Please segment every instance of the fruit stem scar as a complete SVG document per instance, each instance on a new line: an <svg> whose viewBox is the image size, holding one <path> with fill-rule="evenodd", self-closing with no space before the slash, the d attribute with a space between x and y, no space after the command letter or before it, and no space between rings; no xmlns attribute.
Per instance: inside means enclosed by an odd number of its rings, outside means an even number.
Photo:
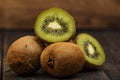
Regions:
<svg viewBox="0 0 120 80"><path fill-rule="evenodd" d="M50 57L49 55L47 63L52 69L54 65L54 59L51 55Z"/></svg>
<svg viewBox="0 0 120 80"><path fill-rule="evenodd" d="M27 48L27 45L25 45L25 48Z"/></svg>
<svg viewBox="0 0 120 80"><path fill-rule="evenodd" d="M52 22L48 24L48 28L55 29L62 29L60 25L55 21L53 22Z"/></svg>

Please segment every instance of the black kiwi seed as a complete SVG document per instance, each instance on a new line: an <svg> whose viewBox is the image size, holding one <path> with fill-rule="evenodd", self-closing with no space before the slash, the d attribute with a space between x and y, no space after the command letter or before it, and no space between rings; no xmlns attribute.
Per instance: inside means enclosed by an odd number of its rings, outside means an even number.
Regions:
<svg viewBox="0 0 120 80"><path fill-rule="evenodd" d="M62 9L58 8L51 8L47 10L46 10L39 14L36 20L34 27L35 32L38 37L44 41L48 43L52 43L57 42L67 41L71 39L74 35L76 31L76 28L74 18L66 11Z"/></svg>
<svg viewBox="0 0 120 80"><path fill-rule="evenodd" d="M96 48L92 43L92 41L91 43L88 39L88 41L84 41L86 42L82 45L84 45L84 49L86 53L87 56L93 58L93 59L97 59L98 55L99 55L96 49ZM92 52L90 52L90 47L92 50Z"/></svg>
<svg viewBox="0 0 120 80"><path fill-rule="evenodd" d="M68 23L63 22L61 18L59 18L52 16L53 17L47 16L45 20L44 21L45 24L42 25L42 30L47 33L55 35L64 35L62 34L68 31L67 24ZM53 29L48 27L48 25L52 22L53 22L56 21L61 27L61 29Z"/></svg>
<svg viewBox="0 0 120 80"><path fill-rule="evenodd" d="M86 33L81 33L83 34L79 34L76 38L76 42L75 42L81 49L85 55L85 61L86 59L85 67L83 68L92 69L96 69L102 65L103 65L103 64L105 61L106 56L105 55L104 51L101 45L97 40L96 38Z"/></svg>

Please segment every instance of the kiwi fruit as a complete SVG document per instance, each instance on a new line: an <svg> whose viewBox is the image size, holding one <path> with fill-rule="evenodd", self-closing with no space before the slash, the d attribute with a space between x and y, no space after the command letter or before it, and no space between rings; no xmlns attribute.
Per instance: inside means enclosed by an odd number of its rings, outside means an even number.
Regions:
<svg viewBox="0 0 120 80"><path fill-rule="evenodd" d="M76 31L75 24L73 17L66 11L60 8L51 8L49 9L44 11L39 14L35 22L34 29L35 32L38 37L44 41L50 43L58 42L67 41L74 35Z"/></svg>
<svg viewBox="0 0 120 80"><path fill-rule="evenodd" d="M79 47L79 46L76 45L76 44L68 42L56 42L58 43L54 43L45 48L42 53L40 57L40 60L42 68L46 71L51 75L55 77L67 77L74 74L82 69L83 66L85 62L85 58L83 53Z"/></svg>
<svg viewBox="0 0 120 80"><path fill-rule="evenodd" d="M42 43L40 43L36 37L32 36L28 36L30 35L26 36L25 36L18 39L14 42L12 44L9 48L6 56L7 63L8 63L12 70L16 72L16 73L21 75L26 74L34 73L36 71L41 68L40 63L40 56L43 50L43 46Z"/></svg>
<svg viewBox="0 0 120 80"><path fill-rule="evenodd" d="M96 69L102 65L105 61L105 54L103 49L99 42L92 36L86 33L82 33L77 36L75 41L76 43L81 49L85 55L86 64L85 65L85 69Z"/></svg>

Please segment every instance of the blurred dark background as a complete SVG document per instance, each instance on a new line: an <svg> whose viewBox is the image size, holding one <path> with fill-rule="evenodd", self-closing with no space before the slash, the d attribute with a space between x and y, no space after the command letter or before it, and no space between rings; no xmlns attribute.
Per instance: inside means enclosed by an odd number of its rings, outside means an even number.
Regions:
<svg viewBox="0 0 120 80"><path fill-rule="evenodd" d="M65 78L64 80L68 79L73 80L100 80L120 80L120 31L120 0L0 0L0 80L57 80L57 79L50 76L48 74L42 73L36 75L22 76L21 77L15 74L6 63L5 57L8 49L13 42L17 39L23 36L28 35L35 35L33 28L35 20L38 14L44 10L45 10L52 7L59 7L64 9L70 13L74 18L76 23L76 27L79 28L76 32L76 35L80 33L88 33L94 36L101 44L102 45L106 55L106 61L104 65L100 69L96 71L92 71L80 72L78 73L74 76L70 76L70 78Z"/></svg>
<svg viewBox="0 0 120 80"><path fill-rule="evenodd" d="M97 28L101 29L108 28L120 28L120 0L0 0L0 29L32 29L34 25L35 20L38 14L42 11L52 7L59 7L64 9L68 11L74 18L76 23L76 27L78 28L82 28L84 29L88 28L92 29Z"/></svg>

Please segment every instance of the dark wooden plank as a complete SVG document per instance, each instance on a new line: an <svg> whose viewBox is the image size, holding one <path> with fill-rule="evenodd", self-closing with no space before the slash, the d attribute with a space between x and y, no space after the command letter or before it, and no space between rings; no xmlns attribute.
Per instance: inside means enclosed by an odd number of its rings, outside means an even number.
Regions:
<svg viewBox="0 0 120 80"><path fill-rule="evenodd" d="M66 78L62 78L62 80L90 80L88 79L95 80L110 80L108 76L103 72L105 71L99 70L95 71L84 71L86 72L82 71L84 72L79 72L75 74L72 76ZM39 75L38 78L34 78L38 80L40 79L41 80L57 80L60 78L55 78L45 73L43 75L42 71L40 75L40 73L37 74Z"/></svg>
<svg viewBox="0 0 120 80"><path fill-rule="evenodd" d="M2 40L0 40L0 78L1 80L1 75L2 72L1 69L2 71L1 66L2 61L1 63L2 59L1 61L2 57ZM0 31L0 39L2 39L1 33L2 34Z"/></svg>
<svg viewBox="0 0 120 80"><path fill-rule="evenodd" d="M0 31L0 80L2 80L2 61L3 49L3 33L4 32Z"/></svg>
<svg viewBox="0 0 120 80"><path fill-rule="evenodd" d="M105 74L107 73L103 73L105 72L101 69L101 70L94 71L90 71L79 73L81 74L77 77L78 79L79 80L80 77L82 80L91 80L89 79L94 80L110 80L109 77Z"/></svg>
<svg viewBox="0 0 120 80"><path fill-rule="evenodd" d="M28 76L19 76L14 73L5 62L5 58L7 50L11 43L17 39L18 38L24 35L30 34L32 35L34 34L33 31L14 31L16 32L11 31L7 31L6 33L5 31L5 37L4 52L4 66L3 79L6 80L58 80L58 78L55 78L46 73L41 70L40 70L35 74ZM94 71L81 72L74 74L76 75L67 78L63 78L63 80L90 80L88 79L95 80L110 80L109 78L103 70L101 69L102 70Z"/></svg>
<svg viewBox="0 0 120 80"><path fill-rule="evenodd" d="M119 59L120 55L120 48L119 50L120 46L120 30L107 30L103 31L105 30L101 31L97 30L98 31L91 31L87 30L87 31L85 30L80 32L80 33L82 32L86 32L92 35L98 39L98 40L101 44L102 45L106 55L106 61L102 68L104 71L108 76L111 80L120 80L120 57Z"/></svg>
<svg viewBox="0 0 120 80"><path fill-rule="evenodd" d="M48 74L40 70L35 74L27 76L22 76L16 75L13 71L9 71L4 74L5 77L4 80L17 80L15 79L20 80L60 80L60 78L56 78L52 76L51 76ZM97 71L83 72L76 73L75 75L65 78L62 78L62 80L90 80L88 79L95 80L110 80L108 76L105 76L107 75L103 72L105 71L99 70Z"/></svg>
<svg viewBox="0 0 120 80"><path fill-rule="evenodd" d="M119 50L120 46L120 31L115 31L111 33L107 32L105 32L103 36L102 36L104 40L102 41L106 54L107 58L106 61L105 66L103 66L104 71L105 71L112 80L120 80L120 48Z"/></svg>

